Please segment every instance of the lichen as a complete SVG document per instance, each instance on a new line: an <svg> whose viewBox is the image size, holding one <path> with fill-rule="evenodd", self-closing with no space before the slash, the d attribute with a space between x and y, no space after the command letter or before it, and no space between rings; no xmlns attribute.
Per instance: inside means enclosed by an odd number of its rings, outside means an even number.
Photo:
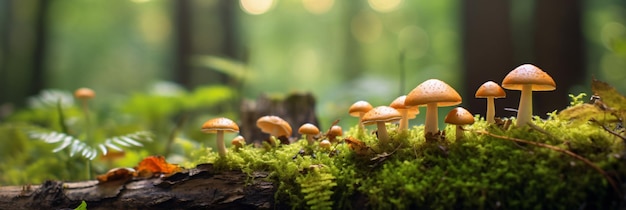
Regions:
<svg viewBox="0 0 626 210"><path fill-rule="evenodd" d="M610 179L624 180L626 173L624 162L624 142L595 123L590 122L574 123L574 119L558 115L555 110L547 119L533 118L532 123L536 126L506 127L489 124L480 116L476 116L474 125L466 126L465 139L455 141L454 126L445 126L443 139L433 142L424 140L423 126L415 126L404 132L397 132L397 125L388 125L390 144L381 145L371 130L361 132L356 124L343 135L352 139L334 145L330 151L318 149L317 144L310 147L304 138L295 143L262 149L247 145L237 150L231 147L226 157L222 158L209 149L199 150L196 155L197 161L186 166L208 162L223 170L240 170L249 174L255 171L269 171L271 180L277 183L276 203L294 208L347 209L362 207L373 209L495 209L597 209L618 208L621 201L619 195L623 189L613 189L605 176L582 161L571 156L546 147L516 142L494 136L500 136L551 145L576 154L586 159L608 174ZM569 109L575 109L589 105L575 101ZM301 148L310 152L300 153Z"/></svg>

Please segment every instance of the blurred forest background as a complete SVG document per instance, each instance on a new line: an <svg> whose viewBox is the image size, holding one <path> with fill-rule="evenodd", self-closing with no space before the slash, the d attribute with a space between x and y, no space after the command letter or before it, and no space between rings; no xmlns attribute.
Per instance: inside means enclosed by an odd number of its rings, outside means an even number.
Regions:
<svg viewBox="0 0 626 210"><path fill-rule="evenodd" d="M356 100L366 100L375 106L388 104L398 96L406 94L419 83L431 78L443 79L465 98L462 105L475 114L484 114L485 101L473 98L475 90L484 82L490 79L500 84L507 72L524 63L533 63L551 75L558 85L555 92L535 92L535 114L541 116L568 106L568 94L589 93L591 77L608 82L626 94L626 8L626 2L615 0L492 1L484 0L463 1L447 0L432 1L384 0L341 1L333 0L143 0L109 1L71 0L60 1L10 0L0 2L0 123L0 133L12 130L17 122L32 124L52 130L60 130L54 108L34 114L38 102L45 101L48 94L43 90L57 90L55 97L84 86L96 90L97 97L91 102L107 135L120 135L137 129L155 132L155 144L167 142L167 138L186 139L193 144L207 138L198 131L202 122L216 116L225 116L237 119L240 100L257 98L260 94L279 96L294 92L311 92L317 98L317 113L323 128L338 118L343 126L352 126L357 120L348 116L347 109ZM0 138L1 171L16 170L0 177L0 184L34 182L39 179L20 175L28 170L15 165L33 163L33 156L53 155L50 146L35 150L32 141L15 141L21 134L15 132ZM498 116L513 116L504 107L517 108L519 92L509 90L507 98L496 101ZM163 146L147 146L134 155L138 157L150 154L177 154ZM71 174L52 174L45 178L78 179ZM40 165L68 167L61 160L72 159L66 155L57 163L38 163ZM188 120L177 135L173 131L181 118ZM116 165L131 166L137 162L136 157ZM39 151L19 158L15 151ZM68 118L81 115L75 110L67 110ZM412 124L422 124L422 114ZM178 153L182 157L187 150L181 149ZM182 113L192 114L185 119Z"/></svg>

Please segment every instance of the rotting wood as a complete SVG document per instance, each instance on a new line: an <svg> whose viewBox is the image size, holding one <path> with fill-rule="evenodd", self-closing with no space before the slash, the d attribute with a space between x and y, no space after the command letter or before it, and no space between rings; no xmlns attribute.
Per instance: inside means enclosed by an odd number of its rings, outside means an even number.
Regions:
<svg viewBox="0 0 626 210"><path fill-rule="evenodd" d="M274 196L276 189L275 185L269 180L267 172L255 172L249 175L240 171L219 171L209 164L202 164L194 168L162 178L114 181L100 184L96 181L71 182L47 181L40 185L14 186L0 187L0 209L60 209L77 207L83 200L87 202L88 210L107 209L267 209L274 208Z"/></svg>

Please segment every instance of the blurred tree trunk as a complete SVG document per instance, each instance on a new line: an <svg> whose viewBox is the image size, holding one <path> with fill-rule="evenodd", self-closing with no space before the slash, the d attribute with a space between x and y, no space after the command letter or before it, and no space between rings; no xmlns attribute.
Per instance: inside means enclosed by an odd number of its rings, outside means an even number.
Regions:
<svg viewBox="0 0 626 210"><path fill-rule="evenodd" d="M33 52L33 64L32 71L30 77L30 83L27 94L30 95L35 95L39 93L45 86L46 60L47 46L48 32L48 18L50 1L39 1L37 5L36 14L35 26L34 33L34 40L35 44Z"/></svg>
<svg viewBox="0 0 626 210"><path fill-rule="evenodd" d="M0 6L2 7L2 23L1 27L4 32L1 36L0 50L0 104L11 104L17 106L24 105L26 97L39 93L41 89L45 87L45 72L46 68L45 63L46 58L47 32L48 25L47 18L49 9L50 1L3 1Z"/></svg>
<svg viewBox="0 0 626 210"><path fill-rule="evenodd" d="M476 1L464 1L462 6L463 10L462 20L463 28L463 58L465 65L465 74L463 93L465 102L473 113L485 116L486 108L486 100L474 98L475 92L482 83L491 80L499 84L507 73L514 68L513 59L513 50L512 31L510 25L510 5L509 1L474 0ZM517 100L504 101L500 99L496 101L496 116L503 116L505 113L502 107L517 107ZM508 95L507 98L515 98L515 96Z"/></svg>
<svg viewBox="0 0 626 210"><path fill-rule="evenodd" d="M175 13L175 25L176 31L175 40L176 50L176 56L173 74L174 81L185 87L190 88L191 73L191 69L189 64L189 60L191 53L191 21L192 15L190 9L190 0L178 0L174 1Z"/></svg>
<svg viewBox="0 0 626 210"><path fill-rule="evenodd" d="M536 1L535 23L534 30L534 52L536 59L536 64L551 75L557 84L557 89L553 92L537 92L534 96L534 114L543 116L546 113L551 112L557 109L561 110L568 105L570 89L577 84L582 84L587 75L585 71L586 66L584 48L583 50L584 38L582 32L582 4L580 0L553 0L549 1Z"/></svg>
<svg viewBox="0 0 626 210"><path fill-rule="evenodd" d="M550 1L535 1L531 10L532 14L522 18L530 19L516 22L511 17L510 1L499 1L478 0L474 1L464 1L463 10L464 39L465 85L464 91L465 101L471 111L484 116L486 104L485 100L474 99L474 93L480 85L488 80L492 80L500 84L507 73L523 63L533 63L551 75L557 83L557 89L553 92L537 92L533 93L534 115L545 117L546 113L567 107L569 90L573 85L582 83L581 79L586 77L584 69L584 61L583 40L581 26L581 1L560 0ZM507 98L496 100L496 116L506 117L515 115L515 113L505 111L504 108L517 108L520 95L519 91L507 91ZM545 107L539 104L550 104ZM533 2L524 2L529 4Z"/></svg>

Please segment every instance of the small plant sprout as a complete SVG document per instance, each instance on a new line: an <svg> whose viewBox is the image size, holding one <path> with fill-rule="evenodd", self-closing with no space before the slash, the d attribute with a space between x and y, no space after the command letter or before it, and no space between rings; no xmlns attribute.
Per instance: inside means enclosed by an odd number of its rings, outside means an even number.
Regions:
<svg viewBox="0 0 626 210"><path fill-rule="evenodd" d="M487 81L479 87L475 94L476 99L477 98L485 98L487 99L487 103L486 120L488 123L495 123L495 106L494 99L499 98L505 98L506 94L504 90L496 83L492 81Z"/></svg>
<svg viewBox="0 0 626 210"><path fill-rule="evenodd" d="M551 76L539 68L531 64L523 64L513 70L507 74L502 83L503 88L511 90L520 90L521 94L517 117L517 127L523 126L530 122L532 117L532 91L551 91L556 89L556 85Z"/></svg>
<svg viewBox="0 0 626 210"><path fill-rule="evenodd" d="M425 124L425 137L429 134L436 134L439 132L438 125L438 107L451 106L460 104L462 100L461 96L451 87L443 81L436 79L429 79L420 84L407 95L405 101L405 106L426 106L427 108Z"/></svg>
<svg viewBox="0 0 626 210"><path fill-rule="evenodd" d="M231 144L236 147L234 148L237 150L241 148L246 144L245 139L243 136L239 135L237 136L236 137L232 139Z"/></svg>
<svg viewBox="0 0 626 210"><path fill-rule="evenodd" d="M456 127L456 139L459 140L464 138L464 132L462 126L465 125L473 124L475 120L472 114L467 110L461 107L457 107L453 109L446 115L444 122L450 124L455 125Z"/></svg>
<svg viewBox="0 0 626 210"><path fill-rule="evenodd" d="M316 126L310 123L305 123L299 128L298 133L304 135L306 135L306 139L309 145L313 145L315 141L313 138L315 136L319 134L320 132L319 128Z"/></svg>
<svg viewBox="0 0 626 210"><path fill-rule="evenodd" d="M262 132L270 135L270 143L274 140L271 138L278 138L282 136L286 137L288 139L292 133L292 129L290 125L284 120L278 116L268 115L269 116L264 116L258 119L256 122L257 127L262 130Z"/></svg>
<svg viewBox="0 0 626 210"><path fill-rule="evenodd" d="M395 99L389 106L397 110L401 113L402 117L402 118L399 125L399 130L402 131L406 131L408 128L408 120L410 119L414 119L419 112L418 106L405 106L404 101L405 103L406 95L404 95Z"/></svg>
<svg viewBox="0 0 626 210"><path fill-rule="evenodd" d="M328 133L327 134L328 140L332 143L336 142L338 136L343 136L343 130L341 126L337 125L332 125Z"/></svg>
<svg viewBox="0 0 626 210"><path fill-rule="evenodd" d="M378 138L381 144L387 144L389 139L385 123L390 123L399 121L402 118L400 113L395 109L388 106L379 106L369 111L363 116L362 121L363 125L370 125L377 124L377 130Z"/></svg>
<svg viewBox="0 0 626 210"><path fill-rule="evenodd" d="M217 146L218 152L221 157L225 157L227 153L224 140L224 132L231 132L235 133L239 132L239 128L237 124L233 121L227 118L221 117L220 118L216 118L206 121L202 126L202 132L207 133L217 133Z"/></svg>
<svg viewBox="0 0 626 210"><path fill-rule="evenodd" d="M365 113L366 113L372 109L373 109L373 107L370 103L361 100L354 103L349 109L349 114L354 117L359 117L359 129L364 130L364 126L362 122L362 119Z"/></svg>

